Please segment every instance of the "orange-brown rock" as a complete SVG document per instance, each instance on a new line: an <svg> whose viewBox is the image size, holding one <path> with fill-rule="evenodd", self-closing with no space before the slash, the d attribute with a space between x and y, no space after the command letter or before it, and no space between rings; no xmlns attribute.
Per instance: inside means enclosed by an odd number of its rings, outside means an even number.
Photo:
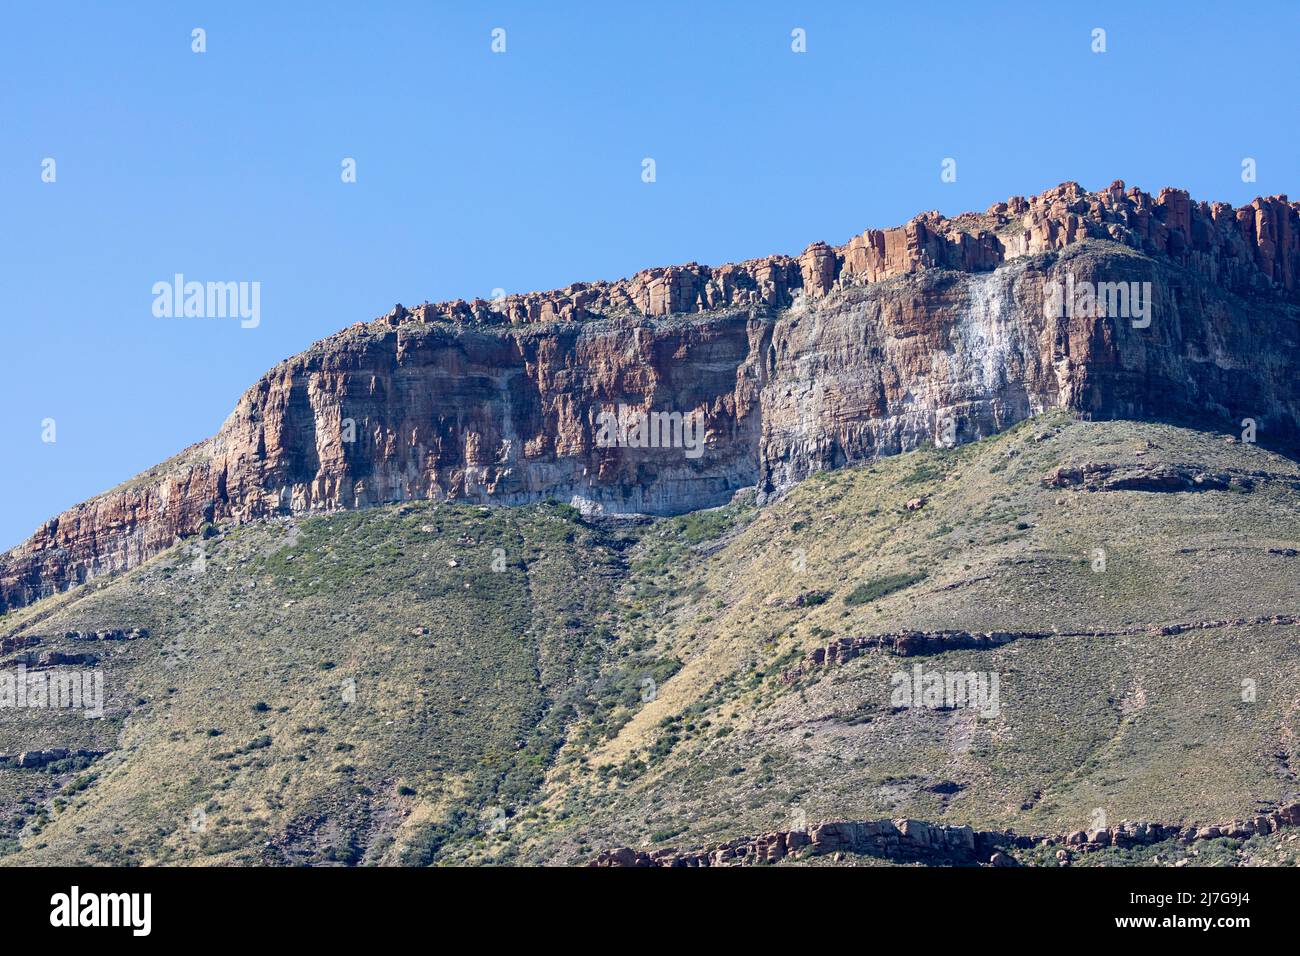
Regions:
<svg viewBox="0 0 1300 956"><path fill-rule="evenodd" d="M1072 853L1089 853L1108 847L1141 846L1174 839L1187 843L1226 836L1237 839L1272 833L1300 824L1300 802L1293 802L1247 820L1235 820L1215 826L1164 824L1150 821L1122 822L1112 827L1088 831L1078 830L1062 835L1023 835L1012 830L978 831L969 826L940 825L912 819L822 822L802 830L778 831L730 840L712 847L680 851L673 849L646 851L624 846L600 852L587 866L596 867L701 867L775 864L788 856L834 855L838 862L846 852L930 864L1017 865L1003 850L1041 845L1071 847L1057 852L1058 859L1068 859Z"/></svg>
<svg viewBox="0 0 1300 956"><path fill-rule="evenodd" d="M1236 428L1244 417L1255 419L1261 442L1300 444L1300 206L1279 195L1239 208L1194 201L1177 189L1152 196L1117 182L1096 194L1070 183L951 219L929 212L895 229L868 230L839 248L816 242L798 257L776 256L717 267L689 264L643 271L626 280L575 284L558 291L403 308L340 332L271 370L243 396L217 435L116 489L52 518L26 542L0 557L0 611L139 562L209 524L426 498L508 504L558 498L593 512L673 513L723 503L739 488L755 485L764 499L817 470L907 450L944 434L970 441L1052 407L1097 417L1154 417ZM1045 282L1150 282L1153 321L1142 329L1119 316L1060 315L1045 307ZM654 425L671 440L639 446L601 434L609 416L633 417L659 412L703 421L702 445L687 447L682 422Z"/></svg>

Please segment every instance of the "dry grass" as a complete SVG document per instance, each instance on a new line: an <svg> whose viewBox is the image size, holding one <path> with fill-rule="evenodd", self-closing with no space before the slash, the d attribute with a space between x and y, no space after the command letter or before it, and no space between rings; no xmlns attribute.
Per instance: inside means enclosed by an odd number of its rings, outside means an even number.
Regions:
<svg viewBox="0 0 1300 956"><path fill-rule="evenodd" d="M0 862L30 863L458 863L579 861L606 845L693 845L783 827L800 812L810 819L902 816L1042 833L1084 828L1096 817L1216 822L1296 796L1300 630L1276 625L1017 641L992 651L956 651L922 659L925 668L998 673L1000 714L892 707L890 675L916 662L873 654L787 682L781 675L810 650L839 637L908 629L1114 630L1300 611L1300 471L1292 461L1212 435L1157 424L1077 422L1050 415L968 447L911 454L815 477L763 509L743 500L723 509L653 522L589 525L564 508L485 509L418 504L227 530L207 543L202 573L184 545L136 570L0 618L4 632L147 626L150 638L103 648L111 706L104 721L0 711L0 752L64 745L113 751L88 767L0 771ZM1247 492L1095 492L1046 488L1040 478L1059 465L1092 461L1141 468L1163 464L1274 475ZM1242 701L1244 680L1255 681L1256 700ZM356 701L342 698L344 681L355 680ZM500 547L506 570L491 570Z"/></svg>

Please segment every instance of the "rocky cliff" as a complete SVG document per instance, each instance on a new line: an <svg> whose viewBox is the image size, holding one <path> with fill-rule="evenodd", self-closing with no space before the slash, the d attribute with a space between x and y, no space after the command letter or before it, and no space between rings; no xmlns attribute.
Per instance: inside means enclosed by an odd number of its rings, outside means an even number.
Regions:
<svg viewBox="0 0 1300 956"><path fill-rule="evenodd" d="M396 309L377 321L357 324L274 368L245 394L218 434L120 487L51 519L26 542L0 558L0 612L107 572L128 568L211 523L427 498L509 504L554 497L591 511L675 513L722 503L743 486L775 494L814 471L934 443L970 441L1052 407L1098 417L1156 417L1240 430L1242 418L1254 420L1261 442L1300 445L1300 205L1278 195L1240 208L1192 201L1184 191L1165 189L1156 198L1118 182L1095 194L1070 182L1030 199L1019 198L951 219L929 212L896 229L866 231L839 248L817 242L798 257L779 256L713 268L695 264L648 270L621 281L577 284L552 292ZM1109 297L1059 304L1052 290L1108 287ZM1135 319L1118 283L1145 303ZM703 423L703 446L690 442L692 422Z"/></svg>

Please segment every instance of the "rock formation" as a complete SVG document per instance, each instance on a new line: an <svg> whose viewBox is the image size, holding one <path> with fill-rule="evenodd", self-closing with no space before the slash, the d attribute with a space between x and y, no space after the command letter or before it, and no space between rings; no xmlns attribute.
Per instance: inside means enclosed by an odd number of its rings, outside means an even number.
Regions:
<svg viewBox="0 0 1300 956"><path fill-rule="evenodd" d="M1030 199L1019 198L952 219L929 212L896 229L866 231L839 248L817 242L798 257L778 256L712 268L695 264L648 270L622 281L578 284L553 292L404 308L336 334L274 368L246 393L217 435L108 493L62 513L0 559L0 611L142 561L208 525L422 498L510 504L557 498L593 512L670 514L723 503L740 487L757 486L761 498L778 493L814 471L915 448L925 441L970 441L1052 407L1096 417L1157 417L1236 429L1251 417L1263 443L1300 445L1300 205L1278 195L1240 208L1194 201L1170 188L1154 197L1119 183L1092 194L1069 182ZM1066 283L1150 283L1148 326L1114 314L1057 310L1047 290ZM608 418L651 417L652 441L609 442ZM704 444L696 455L682 440L684 419L702 421Z"/></svg>
<svg viewBox="0 0 1300 956"><path fill-rule="evenodd" d="M1068 859L1071 853L1086 853L1109 847L1138 846L1174 839L1186 843L1222 837L1242 839L1300 825L1300 801L1245 820L1235 820L1215 825L1169 825L1148 821L1124 822L1112 827L1053 836L1029 836L1009 831L977 831L968 826L944 826L911 819L825 822L801 830L779 831L729 841L711 848L683 851L666 849L649 852L624 846L601 852L588 866L601 867L701 867L773 864L789 856L860 853L900 860L937 864L1006 866L1016 864L1001 849L1059 845L1058 858Z"/></svg>
<svg viewBox="0 0 1300 956"><path fill-rule="evenodd" d="M48 750L27 751L17 754L0 754L0 766L8 766L23 769L31 769L40 768L57 761L73 758L91 760L104 756L108 751L100 750L53 748Z"/></svg>
<svg viewBox="0 0 1300 956"><path fill-rule="evenodd" d="M783 672L782 681L789 683L825 667L839 666L868 653L884 653L900 657L929 656L956 650L989 650L1017 640L1036 640L1054 637L1116 638L1143 634L1172 635L1198 630L1209 630L1227 627L1294 626L1300 623L1300 615L1281 613L1228 619L1221 618L1147 626L1141 625L1113 629L973 632L964 630L904 631L841 637L806 654L797 665Z"/></svg>

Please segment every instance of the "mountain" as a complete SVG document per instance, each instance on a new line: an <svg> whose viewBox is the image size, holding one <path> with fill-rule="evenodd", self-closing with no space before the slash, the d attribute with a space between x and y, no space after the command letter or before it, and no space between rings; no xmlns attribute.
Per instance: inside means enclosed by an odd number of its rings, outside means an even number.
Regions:
<svg viewBox="0 0 1300 956"><path fill-rule="evenodd" d="M1263 441L1283 448L1297 444L1300 259L1300 205L1278 196L1243 207L1191 202L1184 191L1166 189L1154 198L1118 182L1094 194L1072 183L949 220L931 212L895 229L867 231L839 248L816 243L798 257L778 256L715 268L692 265L645 271L625 281L577 284L556 292L394 310L382 319L345 330L276 367L244 394L218 434L128 482L47 522L32 538L0 558L0 609L19 606L108 572L131 568L206 525L423 499L514 504L556 499L588 512L670 514L723 504L741 487L757 487L761 501L819 470L913 449L938 437L969 442L1054 407L1097 418L1150 417L1235 428L1250 417ZM666 455L661 448L600 447L599 422L622 407L626 416L641 412L699 416L707 438L703 454ZM1115 311L1118 283L1148 283L1143 318L1123 321L1052 299L1052 289L1110 285L1107 307Z"/></svg>
<svg viewBox="0 0 1300 956"><path fill-rule="evenodd" d="M404 864L445 863L589 863L618 848L682 855L807 826L822 841L826 821L905 820L1058 839L1046 848L1002 844L1010 859L1055 865L1061 848L1083 863L1106 860L1295 862L1294 829L1269 824L1300 798L1300 721L1294 689L1300 677L1300 466L1270 451L1214 434L1160 423L1080 421L1058 410L956 449L927 449L816 475L762 507L748 493L725 507L661 519L586 518L564 504L500 508L428 502L233 525L171 548L139 567L51 597L6 616L4 669L24 660L34 674L97 668L105 674L105 716L93 721L72 710L0 714L0 863ZM998 674L997 708L897 706L895 674ZM1160 841L1083 852L1068 835L1162 826ZM1234 822L1251 831L1187 843L1180 837ZM889 858L846 843L847 863ZM49 662L88 654L78 668Z"/></svg>
<svg viewBox="0 0 1300 956"><path fill-rule="evenodd" d="M0 560L0 673L103 675L103 714L0 707L0 864L856 863L1295 863L1300 794L1296 684L1300 677L1300 393L1300 207L1278 196L1235 210L1165 189L1156 199L1118 184L1094 194L1073 184L948 220L933 214L832 247L717 268L692 265L500 301L417 306L344 331L275 368L243 396L217 436L57 518ZM662 413L663 444L635 447L642 413ZM974 697L950 700L954 676Z"/></svg>

